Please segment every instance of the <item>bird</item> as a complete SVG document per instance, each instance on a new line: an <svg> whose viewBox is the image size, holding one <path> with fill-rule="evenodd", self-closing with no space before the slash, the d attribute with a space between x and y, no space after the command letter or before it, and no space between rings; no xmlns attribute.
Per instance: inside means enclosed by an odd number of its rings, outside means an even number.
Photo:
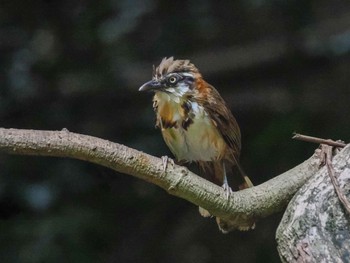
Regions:
<svg viewBox="0 0 350 263"><path fill-rule="evenodd" d="M196 66L187 59L180 59L176 60L172 57L164 57L158 67L153 66L152 79L141 86L138 91L154 91L153 106L156 116L156 127L160 129L165 142L179 163L185 162L198 164L201 175L216 184L222 186L229 198L232 192L227 179L227 170L237 167L243 178L243 183L239 188L246 188L254 186L251 181L244 173L239 163L239 159L241 148L241 133L238 123L217 90L203 79L202 75ZM226 233L232 230L230 223L217 217L216 219L220 232ZM199 207L200 214L205 217L211 216L209 212L203 208ZM246 230L254 228L255 224L251 223L240 230Z"/></svg>

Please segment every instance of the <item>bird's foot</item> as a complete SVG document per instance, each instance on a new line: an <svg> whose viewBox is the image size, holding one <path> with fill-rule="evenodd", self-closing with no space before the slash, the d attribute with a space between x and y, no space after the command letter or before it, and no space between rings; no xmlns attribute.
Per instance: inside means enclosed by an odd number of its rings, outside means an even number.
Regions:
<svg viewBox="0 0 350 263"><path fill-rule="evenodd" d="M222 187L224 190L226 197L226 199L229 199L231 194L233 193L233 191L230 186L229 186L227 182L225 182L222 186Z"/></svg>
<svg viewBox="0 0 350 263"><path fill-rule="evenodd" d="M163 171L165 173L167 169L168 165L169 162L173 167L175 165L174 160L170 158L167 156L163 156L161 157L162 161Z"/></svg>

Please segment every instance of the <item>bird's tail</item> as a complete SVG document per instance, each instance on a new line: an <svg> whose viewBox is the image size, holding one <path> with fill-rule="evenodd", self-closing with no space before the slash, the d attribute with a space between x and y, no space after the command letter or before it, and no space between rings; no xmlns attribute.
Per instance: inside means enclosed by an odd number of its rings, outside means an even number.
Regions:
<svg viewBox="0 0 350 263"><path fill-rule="evenodd" d="M252 187L254 186L252 182L248 176L247 176L239 162L235 160L236 162L236 166L244 182L243 183L239 185L239 190L241 190Z"/></svg>
<svg viewBox="0 0 350 263"><path fill-rule="evenodd" d="M216 217L216 221L221 232L225 234L229 232L237 229L241 231L247 231L255 228L255 220L253 219L248 219L241 216L243 215L234 215L227 219L222 219L218 217ZM232 169L236 168L241 176L242 180L238 184L238 189L241 190L248 188L250 188L254 186L252 182L245 172L235 156L233 155L232 155L235 165Z"/></svg>
<svg viewBox="0 0 350 263"><path fill-rule="evenodd" d="M225 178L226 178L225 163L221 161L221 165L217 162L199 163L200 175L220 186L223 185ZM238 215L236 216L232 216L228 219L222 219L218 217L216 219L219 228L222 233L227 233L233 230L237 229L243 231L254 229L255 225L255 221L242 218L242 215ZM248 177L239 163L234 159L236 169L240 173L242 180L238 177L234 177L235 182L234 182L236 186L235 189L242 190L248 188L253 187L253 184L249 177ZM199 206L199 213L204 217L211 217L212 215L205 209ZM225 190L232 191L230 188Z"/></svg>

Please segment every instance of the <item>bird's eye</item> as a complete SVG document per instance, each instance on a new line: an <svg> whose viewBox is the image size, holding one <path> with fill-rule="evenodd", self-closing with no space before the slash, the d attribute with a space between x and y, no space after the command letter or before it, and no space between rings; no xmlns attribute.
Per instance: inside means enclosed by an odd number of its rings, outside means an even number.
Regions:
<svg viewBox="0 0 350 263"><path fill-rule="evenodd" d="M177 82L177 78L175 76L171 76L171 78L170 76L168 80L170 84L175 84Z"/></svg>

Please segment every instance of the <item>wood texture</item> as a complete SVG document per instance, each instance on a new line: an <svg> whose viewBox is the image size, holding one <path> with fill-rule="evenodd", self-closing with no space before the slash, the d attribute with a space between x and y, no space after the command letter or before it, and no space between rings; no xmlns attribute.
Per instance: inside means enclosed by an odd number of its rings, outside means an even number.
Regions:
<svg viewBox="0 0 350 263"><path fill-rule="evenodd" d="M278 249L283 262L350 262L350 217L339 200L328 174L327 167L323 167L298 191L290 203L277 230L276 236L278 244ZM350 195L350 144L334 157L332 163L341 189L349 201Z"/></svg>
<svg viewBox="0 0 350 263"><path fill-rule="evenodd" d="M318 159L316 155L290 170L258 186L233 193L228 200L222 188L194 174L184 167L167 163L165 172L162 159L147 154L116 143L90 136L70 132L65 129L61 131L52 131L9 129L0 128L0 151L12 154L64 157L87 161L107 167L119 172L131 175L157 185L171 194L189 201L208 210L211 214L230 221L239 228L244 228L250 221L267 216L282 210L300 187L311 177L318 171Z"/></svg>

